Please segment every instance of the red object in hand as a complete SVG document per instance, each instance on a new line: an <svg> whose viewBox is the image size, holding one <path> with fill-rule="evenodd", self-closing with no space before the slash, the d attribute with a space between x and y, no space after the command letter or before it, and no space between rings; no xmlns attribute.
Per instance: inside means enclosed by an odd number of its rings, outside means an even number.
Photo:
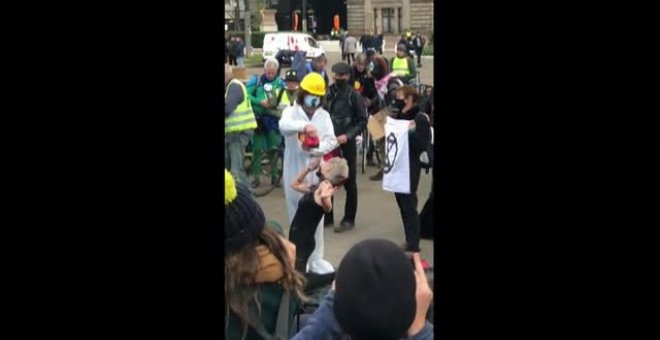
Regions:
<svg viewBox="0 0 660 340"><path fill-rule="evenodd" d="M303 147L309 149L316 148L319 146L320 142L318 138L316 137L311 137L303 133L302 133L300 134L299 135L299 139L301 142Z"/></svg>

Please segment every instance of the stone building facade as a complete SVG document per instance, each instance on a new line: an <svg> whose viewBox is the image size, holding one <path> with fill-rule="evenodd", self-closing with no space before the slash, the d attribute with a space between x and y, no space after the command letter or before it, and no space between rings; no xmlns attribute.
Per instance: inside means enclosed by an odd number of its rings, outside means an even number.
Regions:
<svg viewBox="0 0 660 340"><path fill-rule="evenodd" d="M346 0L347 10L347 30L353 34L361 34L368 31L387 34L399 34L408 29L415 31L420 31L430 35L434 27L434 18L433 16L434 4L433 0Z"/></svg>

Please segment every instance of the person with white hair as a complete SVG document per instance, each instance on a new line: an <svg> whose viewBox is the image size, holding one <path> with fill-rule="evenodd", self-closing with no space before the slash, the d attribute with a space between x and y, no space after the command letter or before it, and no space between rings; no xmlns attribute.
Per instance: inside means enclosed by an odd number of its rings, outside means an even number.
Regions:
<svg viewBox="0 0 660 340"><path fill-rule="evenodd" d="M284 83L277 73L279 69L279 62L274 58L269 58L265 60L264 68L264 72L261 76L256 75L246 82L248 95L256 116L258 126L252 138L253 158L251 172L254 178L251 184L254 189L260 185L260 175L262 170L261 163L261 159L265 150L276 148L282 143L282 138L278 128L278 120L277 99L279 95L284 89ZM275 165L271 169L271 180L273 185L277 185L279 170Z"/></svg>
<svg viewBox="0 0 660 340"><path fill-rule="evenodd" d="M289 237L290 241L297 246L297 258L295 266L296 270L306 274L308 282L306 289L308 291L318 286L330 283L334 277L334 272L318 275L312 272L306 273L306 266L309 258L316 247L315 233L326 212L332 211L332 197L349 177L349 166L346 159L335 157L323 162L318 157L302 170L291 185L293 189L303 194L299 201L291 226ZM315 172L318 179L318 184L312 184L307 181L308 174Z"/></svg>
<svg viewBox="0 0 660 340"><path fill-rule="evenodd" d="M233 68L229 64L225 64L225 77L224 81L225 89L225 161L226 167L238 181L248 185L248 179L243 164L245 149L249 142L254 130L257 126L257 122L248 95L246 87L241 81L233 79Z"/></svg>

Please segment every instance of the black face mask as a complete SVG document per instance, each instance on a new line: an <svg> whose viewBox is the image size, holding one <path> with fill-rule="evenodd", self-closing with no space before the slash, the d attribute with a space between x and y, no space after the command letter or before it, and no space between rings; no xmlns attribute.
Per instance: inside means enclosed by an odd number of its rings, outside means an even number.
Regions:
<svg viewBox="0 0 660 340"><path fill-rule="evenodd" d="M347 84L347 80L345 79L335 79L335 85L336 83L337 87L342 88L346 86Z"/></svg>
<svg viewBox="0 0 660 340"><path fill-rule="evenodd" d="M404 100L400 99L395 99L393 106L399 110L400 111L404 108L405 104Z"/></svg>

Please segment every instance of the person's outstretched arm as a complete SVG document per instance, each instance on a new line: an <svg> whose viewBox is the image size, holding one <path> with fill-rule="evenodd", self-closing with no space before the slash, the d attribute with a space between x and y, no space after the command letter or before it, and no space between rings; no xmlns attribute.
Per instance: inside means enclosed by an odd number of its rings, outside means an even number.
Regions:
<svg viewBox="0 0 660 340"><path fill-rule="evenodd" d="M308 193L310 190L310 186L305 181L306 176L311 172L309 168L305 167L296 177L294 181L291 185L292 188L297 191L303 193Z"/></svg>

